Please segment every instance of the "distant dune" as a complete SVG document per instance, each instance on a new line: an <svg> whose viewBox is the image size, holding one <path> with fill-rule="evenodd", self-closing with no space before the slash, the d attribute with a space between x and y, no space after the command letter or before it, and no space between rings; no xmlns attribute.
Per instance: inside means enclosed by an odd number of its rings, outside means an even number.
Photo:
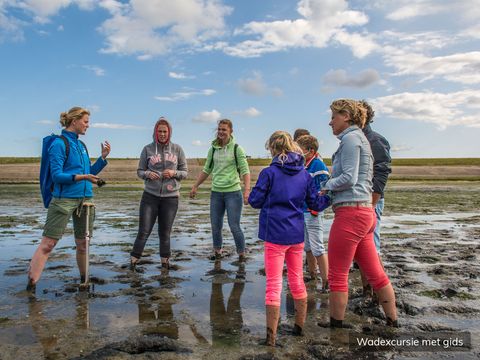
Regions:
<svg viewBox="0 0 480 360"><path fill-rule="evenodd" d="M462 164L473 164L471 165L450 165L455 162L449 161L452 159L446 159L447 165L442 165L441 159L432 159L433 165L426 165L429 163L428 159L410 159L407 165L394 165L391 179L407 180L480 180L480 164L476 161L457 161ZM34 162L18 163L0 163L0 183L29 183L38 181L39 167L38 160ZM109 161L107 168L102 172L101 176L106 180L112 182L132 182L139 181L136 175L136 170L138 163L138 159L114 159ZM189 179L195 179L198 174L202 169L203 159L188 159ZM250 165L252 176L255 179L268 161L264 159L253 159L248 161L252 164L262 164L262 165Z"/></svg>

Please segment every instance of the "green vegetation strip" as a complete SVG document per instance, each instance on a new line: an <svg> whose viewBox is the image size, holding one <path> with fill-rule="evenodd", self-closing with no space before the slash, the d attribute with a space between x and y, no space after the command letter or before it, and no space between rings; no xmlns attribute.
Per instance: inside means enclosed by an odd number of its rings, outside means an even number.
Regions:
<svg viewBox="0 0 480 360"><path fill-rule="evenodd" d="M398 158L392 160L392 165L395 166L480 166L480 158ZM0 157L0 164L16 164L37 163L41 162L39 157ZM248 162L250 166L267 166L271 163L271 158L249 158ZM204 165L205 161L205 158L192 158L187 160L192 164L196 162L199 165ZM119 161L132 160L139 161L135 158L111 158L110 161ZM324 158L325 163L329 166L331 165L331 158Z"/></svg>

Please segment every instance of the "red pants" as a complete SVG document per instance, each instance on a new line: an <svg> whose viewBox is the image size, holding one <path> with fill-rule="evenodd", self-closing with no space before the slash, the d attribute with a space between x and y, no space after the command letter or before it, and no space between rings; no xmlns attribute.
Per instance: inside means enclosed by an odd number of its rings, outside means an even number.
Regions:
<svg viewBox="0 0 480 360"><path fill-rule="evenodd" d="M328 255L329 267L328 278L331 291L344 292L348 292L348 278L349 270L353 260L355 260L359 266L374 290L377 290L389 284L389 279L382 267L374 244L373 235L376 223L376 216L373 208L365 207L346 207L336 209L333 223L331 227L328 244Z"/></svg>
<svg viewBox="0 0 480 360"><path fill-rule="evenodd" d="M282 285L283 279L283 266L285 261L287 266L287 277L290 290L294 299L303 299L307 297L306 289L303 278L303 253L304 243L292 245L281 245L270 243L265 241L264 257L265 261L266 283L266 290L265 305L280 306L281 300Z"/></svg>

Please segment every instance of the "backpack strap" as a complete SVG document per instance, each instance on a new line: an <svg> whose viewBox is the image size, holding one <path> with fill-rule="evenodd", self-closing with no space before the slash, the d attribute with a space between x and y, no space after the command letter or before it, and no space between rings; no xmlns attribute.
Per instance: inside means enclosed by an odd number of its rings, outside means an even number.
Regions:
<svg viewBox="0 0 480 360"><path fill-rule="evenodd" d="M63 135L59 135L58 137L62 139L64 143L65 147L65 157L64 166L69 156L70 148L69 142L67 138Z"/></svg>
<svg viewBox="0 0 480 360"><path fill-rule="evenodd" d="M209 169L213 169L214 161L214 154L216 149L214 149L216 148L212 146L211 158L210 163L208 167Z"/></svg>
<svg viewBox="0 0 480 360"><path fill-rule="evenodd" d="M236 142L234 145L234 156L236 168L238 173L240 174L240 170L238 165L237 150L239 145Z"/></svg>

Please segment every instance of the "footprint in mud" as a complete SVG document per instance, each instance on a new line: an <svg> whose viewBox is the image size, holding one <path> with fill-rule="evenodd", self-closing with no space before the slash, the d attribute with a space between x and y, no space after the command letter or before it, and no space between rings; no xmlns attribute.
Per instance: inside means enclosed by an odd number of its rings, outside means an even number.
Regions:
<svg viewBox="0 0 480 360"><path fill-rule="evenodd" d="M399 311L411 316L416 316L424 313L424 310L408 303L397 299L397 308Z"/></svg>
<svg viewBox="0 0 480 360"><path fill-rule="evenodd" d="M439 258L434 256L429 256L425 255L423 256L416 256L415 259L420 262L427 263L431 264L436 263L441 260Z"/></svg>
<svg viewBox="0 0 480 360"><path fill-rule="evenodd" d="M460 331L460 330L449 327L436 323L421 323L414 326L419 329L419 330L427 332L450 331Z"/></svg>
<svg viewBox="0 0 480 360"><path fill-rule="evenodd" d="M432 311L441 314L472 314L478 314L480 313L480 309L477 309L465 306L457 306L449 304L450 305L436 306L431 308Z"/></svg>

